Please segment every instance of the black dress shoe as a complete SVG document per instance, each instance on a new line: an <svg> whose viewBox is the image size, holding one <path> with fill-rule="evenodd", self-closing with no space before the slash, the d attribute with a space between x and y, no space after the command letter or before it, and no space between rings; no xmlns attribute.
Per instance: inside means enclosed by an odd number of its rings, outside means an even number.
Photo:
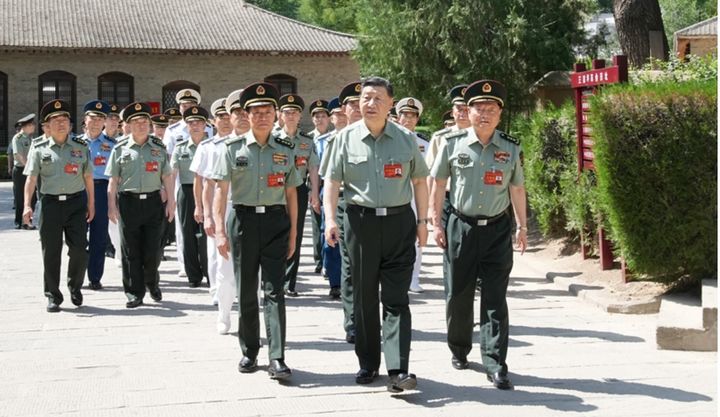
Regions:
<svg viewBox="0 0 720 417"><path fill-rule="evenodd" d="M341 295L341 292L340 287L332 287L330 290L329 295L332 299L336 300L340 299Z"/></svg>
<svg viewBox="0 0 720 417"><path fill-rule="evenodd" d="M49 301L47 306L46 311L50 313L60 312L60 308L58 304L53 301Z"/></svg>
<svg viewBox="0 0 720 417"><path fill-rule="evenodd" d="M495 387L502 390L509 390L513 389L513 386L507 375L505 373L497 372L492 374L487 374L487 379L492 382Z"/></svg>
<svg viewBox="0 0 720 417"><path fill-rule="evenodd" d="M458 358L454 355L451 360L452 367L458 370L463 370L468 368L469 367L469 363L466 359L462 359Z"/></svg>
<svg viewBox="0 0 720 417"><path fill-rule="evenodd" d="M197 288L201 286L202 282L203 281L200 281L196 282L190 282L189 285L190 288Z"/></svg>
<svg viewBox="0 0 720 417"><path fill-rule="evenodd" d="M353 330L351 330L346 332L346 336L345 339L347 343L354 344L355 342L355 331Z"/></svg>
<svg viewBox="0 0 720 417"><path fill-rule="evenodd" d="M251 359L245 356L243 356L238 365L238 371L241 373L249 373L254 372L257 368L257 359Z"/></svg>
<svg viewBox="0 0 720 417"><path fill-rule="evenodd" d="M279 380L283 380L289 378L292 373L290 369L284 362L282 359L275 359L270 361L268 368L268 372L271 379Z"/></svg>
<svg viewBox="0 0 720 417"><path fill-rule="evenodd" d="M316 265L316 266L314 270L314 271L316 274L321 272L322 270L322 265Z"/></svg>
<svg viewBox="0 0 720 417"><path fill-rule="evenodd" d="M22 227L25 230L35 230L37 229L36 226L35 226L31 224L23 224Z"/></svg>
<svg viewBox="0 0 720 417"><path fill-rule="evenodd" d="M378 376L378 372L374 370L361 369L356 373L355 380L356 384L369 384L373 382Z"/></svg>
<svg viewBox="0 0 720 417"><path fill-rule="evenodd" d="M71 292L71 301L73 305L80 307L83 303L83 296L80 290L76 290L76 291Z"/></svg>
<svg viewBox="0 0 720 417"><path fill-rule="evenodd" d="M93 290L99 290L103 289L103 287L101 283L99 282L90 282L89 284L89 288Z"/></svg>
<svg viewBox="0 0 720 417"><path fill-rule="evenodd" d="M16 230L18 230L22 229L22 225L20 225L16 224L15 227Z"/></svg>
<svg viewBox="0 0 720 417"><path fill-rule="evenodd" d="M402 392L405 390L411 390L416 388L417 384L417 379L415 375L411 373L402 372L397 374L390 376L390 380L387 387L388 391L393 393L397 393Z"/></svg>
<svg viewBox="0 0 720 417"><path fill-rule="evenodd" d="M289 297L293 297L294 298L299 296L299 294L298 292L294 290L290 290L286 289L285 291L285 295Z"/></svg>
<svg viewBox="0 0 720 417"><path fill-rule="evenodd" d="M143 300L140 298L134 298L126 303L126 307L129 308L135 308L143 304Z"/></svg>
<svg viewBox="0 0 720 417"><path fill-rule="evenodd" d="M157 302L162 301L162 295L161 291L159 287L154 287L156 288L149 289L149 293L152 299Z"/></svg>

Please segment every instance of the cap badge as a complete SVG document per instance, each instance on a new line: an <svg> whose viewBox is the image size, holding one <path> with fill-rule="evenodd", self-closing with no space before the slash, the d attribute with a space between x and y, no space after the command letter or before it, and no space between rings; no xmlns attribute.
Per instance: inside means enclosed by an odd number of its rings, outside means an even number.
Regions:
<svg viewBox="0 0 720 417"><path fill-rule="evenodd" d="M60 101L56 101L53 106L56 109L60 109L61 107L62 106Z"/></svg>
<svg viewBox="0 0 720 417"><path fill-rule="evenodd" d="M287 99L288 103L294 103L295 99L294 96L290 95Z"/></svg>
<svg viewBox="0 0 720 417"><path fill-rule="evenodd" d="M259 85L256 90L256 94L260 95L264 95L265 93L265 88L261 85Z"/></svg>
<svg viewBox="0 0 720 417"><path fill-rule="evenodd" d="M465 87L461 89L461 96L464 96L467 89L467 87Z"/></svg>
<svg viewBox="0 0 720 417"><path fill-rule="evenodd" d="M102 108L102 105L99 101L97 104L96 102L95 108L99 110L100 109Z"/></svg>
<svg viewBox="0 0 720 417"><path fill-rule="evenodd" d="M361 90L361 83L360 85L359 83L355 85L355 92L358 92L358 94Z"/></svg>
<svg viewBox="0 0 720 417"><path fill-rule="evenodd" d="M492 90L492 86L488 83L484 83L482 87L482 91L485 93L490 93Z"/></svg>
<svg viewBox="0 0 720 417"><path fill-rule="evenodd" d="M167 120L165 116L163 115L162 114L159 118L160 121L165 121Z"/></svg>
<svg viewBox="0 0 720 417"><path fill-rule="evenodd" d="M169 113L171 114L169 115L175 115L177 114L177 110L173 109L171 109Z"/></svg>
<svg viewBox="0 0 720 417"><path fill-rule="evenodd" d="M185 90L183 94L184 97L189 97L193 94L189 91L191 90Z"/></svg>
<svg viewBox="0 0 720 417"><path fill-rule="evenodd" d="M134 110L139 111L142 109L142 105L139 103L138 103L134 106Z"/></svg>
<svg viewBox="0 0 720 417"><path fill-rule="evenodd" d="M197 107L193 107L191 111L192 114L197 114L198 112L198 111Z"/></svg>
<svg viewBox="0 0 720 417"><path fill-rule="evenodd" d="M415 106L415 104L414 99L411 98L407 101L407 105L410 106Z"/></svg>
<svg viewBox="0 0 720 417"><path fill-rule="evenodd" d="M320 107L321 105L322 107L322 103L319 99L316 103L316 106Z"/></svg>

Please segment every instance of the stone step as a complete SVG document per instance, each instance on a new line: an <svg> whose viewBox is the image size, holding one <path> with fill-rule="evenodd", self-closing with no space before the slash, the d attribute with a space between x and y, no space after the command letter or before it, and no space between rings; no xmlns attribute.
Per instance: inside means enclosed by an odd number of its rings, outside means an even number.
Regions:
<svg viewBox="0 0 720 417"><path fill-rule="evenodd" d="M682 294L671 294L662 296L656 332L656 340L659 349L699 351L717 351L717 334L716 327L709 329L704 326L704 316L702 303L699 297L684 293Z"/></svg>
<svg viewBox="0 0 720 417"><path fill-rule="evenodd" d="M703 324L704 328L710 330L715 329L717 332L717 315L718 313L717 308L718 302L717 283L717 279L704 279L702 282L702 297L703 319Z"/></svg>

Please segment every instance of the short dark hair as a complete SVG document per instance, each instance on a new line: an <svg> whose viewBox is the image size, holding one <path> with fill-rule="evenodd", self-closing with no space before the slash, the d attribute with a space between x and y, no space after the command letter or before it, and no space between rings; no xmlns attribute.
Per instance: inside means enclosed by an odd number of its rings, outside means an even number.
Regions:
<svg viewBox="0 0 720 417"><path fill-rule="evenodd" d="M371 76L362 80L362 85L361 83L362 89L369 86L374 87L381 87L385 89L390 97L394 96L392 84L391 85L390 81L384 78L376 76Z"/></svg>

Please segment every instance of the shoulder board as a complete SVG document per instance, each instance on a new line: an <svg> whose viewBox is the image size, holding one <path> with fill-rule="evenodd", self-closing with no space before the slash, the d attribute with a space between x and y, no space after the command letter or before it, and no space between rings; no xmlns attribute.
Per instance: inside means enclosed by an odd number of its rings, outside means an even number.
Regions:
<svg viewBox="0 0 720 417"><path fill-rule="evenodd" d="M164 149L166 148L166 147L162 140L155 136L152 136L151 134L151 142L156 145Z"/></svg>
<svg viewBox="0 0 720 417"><path fill-rule="evenodd" d="M74 136L73 138L72 136L72 141L79 144L84 146L88 146L88 144L86 140L79 136Z"/></svg>
<svg viewBox="0 0 720 417"><path fill-rule="evenodd" d="M201 141L200 144L201 145L211 143L213 141L213 137L207 137Z"/></svg>
<svg viewBox="0 0 720 417"><path fill-rule="evenodd" d="M239 136L231 137L227 139L226 138L225 144L228 145L239 142L243 140L245 140L245 136L243 135Z"/></svg>
<svg viewBox="0 0 720 417"><path fill-rule="evenodd" d="M103 134L108 141L114 143L118 142L117 141L116 139L109 136L103 133Z"/></svg>
<svg viewBox="0 0 720 417"><path fill-rule="evenodd" d="M467 131L465 129L461 129L461 130L451 132L447 134L443 135L444 139L447 140L461 138L467 135Z"/></svg>
<svg viewBox="0 0 720 417"><path fill-rule="evenodd" d="M35 138L33 143L35 146L39 146L49 144L50 141L48 137L37 137L39 138Z"/></svg>
<svg viewBox="0 0 720 417"><path fill-rule="evenodd" d="M175 146L179 146L187 144L189 141L189 139L184 139L182 140L181 140L177 142L176 142Z"/></svg>
<svg viewBox="0 0 720 417"><path fill-rule="evenodd" d="M313 135L307 132L299 131L298 130L299 135L311 140L313 139Z"/></svg>
<svg viewBox="0 0 720 417"><path fill-rule="evenodd" d="M326 140L328 143L333 141L337 136L338 132L337 130L332 131L326 139Z"/></svg>
<svg viewBox="0 0 720 417"><path fill-rule="evenodd" d="M129 138L126 137L122 137L117 141L116 146L122 146L128 143L129 139Z"/></svg>
<svg viewBox="0 0 720 417"><path fill-rule="evenodd" d="M279 144L291 148L289 149L294 149L295 145L292 141L284 137L274 136L274 141Z"/></svg>
<svg viewBox="0 0 720 417"><path fill-rule="evenodd" d="M168 126L167 129L172 129L180 124L182 120L181 120L179 121L178 121Z"/></svg>
<svg viewBox="0 0 720 417"><path fill-rule="evenodd" d="M520 140L512 136L511 136L504 132L499 132L499 134L501 138L506 140L517 145L520 145Z"/></svg>
<svg viewBox="0 0 720 417"><path fill-rule="evenodd" d="M449 128L444 128L433 133L432 135L433 137L438 136L444 135L452 131L453 131L452 127L447 127Z"/></svg>
<svg viewBox="0 0 720 417"><path fill-rule="evenodd" d="M429 140L425 134L423 133L416 132L416 136L422 140L426 141L424 142L429 142Z"/></svg>

